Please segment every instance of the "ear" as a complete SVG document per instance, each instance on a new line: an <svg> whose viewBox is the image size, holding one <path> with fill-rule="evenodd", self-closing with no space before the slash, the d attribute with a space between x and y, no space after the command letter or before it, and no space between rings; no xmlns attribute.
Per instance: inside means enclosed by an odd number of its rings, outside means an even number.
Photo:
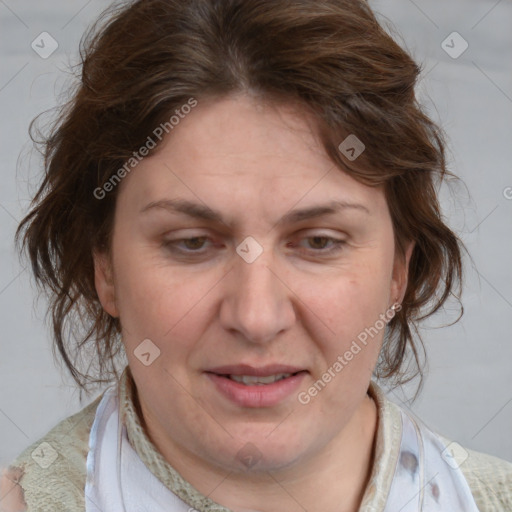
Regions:
<svg viewBox="0 0 512 512"><path fill-rule="evenodd" d="M390 300L392 304L396 302L401 303L405 295L408 279L409 264L415 244L414 240L407 243L405 248L404 255L395 250L395 258L393 266L393 273L390 294L391 292Z"/></svg>
<svg viewBox="0 0 512 512"><path fill-rule="evenodd" d="M100 301L104 310L113 317L118 317L119 313L117 307L115 297L115 287L111 257L105 252L94 251L93 253L95 280L95 287Z"/></svg>

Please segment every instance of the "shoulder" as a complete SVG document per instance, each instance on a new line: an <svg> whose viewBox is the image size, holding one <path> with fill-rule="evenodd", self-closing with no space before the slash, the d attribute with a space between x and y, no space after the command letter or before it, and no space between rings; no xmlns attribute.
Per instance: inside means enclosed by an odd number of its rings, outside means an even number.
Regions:
<svg viewBox="0 0 512 512"><path fill-rule="evenodd" d="M510 512L512 509L512 463L494 456L465 448L460 448L454 451L454 456L468 483L480 512ZM453 442L442 436L440 436L447 446Z"/></svg>
<svg viewBox="0 0 512 512"><path fill-rule="evenodd" d="M428 426L416 417L420 425L438 436L446 448L453 444L457 445L451 451L466 480L480 512L512 512L512 463L497 457L466 448L443 435L436 429ZM394 424L392 412L396 415L402 408L397 404L387 398L382 398L386 413L383 417L388 423L387 428L389 432L388 438L400 438L399 432Z"/></svg>
<svg viewBox="0 0 512 512"><path fill-rule="evenodd" d="M3 496L9 496L11 500L8 504L7 512L35 511L72 512L85 510L84 492L86 476L86 463L88 451L89 435L98 405L102 397L101 395L91 403L75 414L61 421L44 436L26 448L9 466L2 476L0 483Z"/></svg>

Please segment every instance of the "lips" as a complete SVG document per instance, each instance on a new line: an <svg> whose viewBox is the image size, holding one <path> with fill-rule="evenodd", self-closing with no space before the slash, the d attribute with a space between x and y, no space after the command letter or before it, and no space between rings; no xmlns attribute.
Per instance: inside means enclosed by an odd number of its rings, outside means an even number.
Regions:
<svg viewBox="0 0 512 512"><path fill-rule="evenodd" d="M276 364L259 367L254 367L249 365L242 364L238 365L228 365L217 367L207 370L208 373L213 373L219 375L251 376L260 377L267 377L280 374L293 374L306 370L302 367Z"/></svg>
<svg viewBox="0 0 512 512"><path fill-rule="evenodd" d="M228 376L231 380L248 385L267 385L289 377L294 374L288 373L280 373L267 376L260 376L238 375L234 375L232 374Z"/></svg>
<svg viewBox="0 0 512 512"><path fill-rule="evenodd" d="M217 391L223 396L240 407L270 407L275 406L287 399L296 391L302 380L308 372L302 368L294 366L274 364L261 367L254 367L247 365L230 365L213 368L205 372Z"/></svg>

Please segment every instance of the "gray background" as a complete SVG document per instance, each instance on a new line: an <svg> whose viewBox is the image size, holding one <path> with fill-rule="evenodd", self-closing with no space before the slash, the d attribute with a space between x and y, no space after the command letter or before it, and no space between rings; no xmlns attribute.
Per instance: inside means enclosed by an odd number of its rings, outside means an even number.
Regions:
<svg viewBox="0 0 512 512"><path fill-rule="evenodd" d="M512 460L512 339L512 228L512 143L512 3L508 0L382 0L369 2L379 13L383 22L392 21L403 43L423 67L423 77L417 92L429 114L444 127L450 138L450 167L468 186L443 189L443 207L450 224L465 242L475 263L467 266L466 287L463 302L466 312L459 324L441 329L426 328L423 333L431 364L423 391L416 403L409 403L415 384L389 394L390 398L410 408L430 426L467 447ZM87 404L93 397L80 403L71 379L54 364L51 353L49 328L44 324L45 301L34 302L35 292L28 268L22 267L13 249L13 234L40 177L39 159L32 152L26 131L34 115L57 104L63 86L69 82L68 64L75 63L79 38L98 13L109 4L104 0L69 0L65 2L26 0L0 0L3 45L0 81L1 124L0 241L0 423L1 441L0 462L2 466L61 420ZM60 47L45 60L32 50L31 43L43 31L49 32ZM449 56L440 45L455 30L470 46L457 60ZM450 311L428 325L439 325L453 318L454 304ZM447 41L457 50L461 41Z"/></svg>

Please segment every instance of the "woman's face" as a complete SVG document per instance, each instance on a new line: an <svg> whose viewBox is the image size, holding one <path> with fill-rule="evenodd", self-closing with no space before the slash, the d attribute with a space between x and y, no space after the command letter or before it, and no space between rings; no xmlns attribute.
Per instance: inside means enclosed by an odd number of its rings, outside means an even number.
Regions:
<svg viewBox="0 0 512 512"><path fill-rule="evenodd" d="M254 471L284 468L319 453L341 435L364 401L392 304L404 294L409 250L404 263L395 253L392 224L382 188L365 187L341 171L327 157L309 126L307 115L289 106L264 107L247 96L235 96L198 105L174 127L157 153L142 160L124 179L118 196L114 224L111 261L96 254L96 284L103 306L111 315L121 317L122 335L146 425L155 444L221 468L237 471L246 467Z"/></svg>

